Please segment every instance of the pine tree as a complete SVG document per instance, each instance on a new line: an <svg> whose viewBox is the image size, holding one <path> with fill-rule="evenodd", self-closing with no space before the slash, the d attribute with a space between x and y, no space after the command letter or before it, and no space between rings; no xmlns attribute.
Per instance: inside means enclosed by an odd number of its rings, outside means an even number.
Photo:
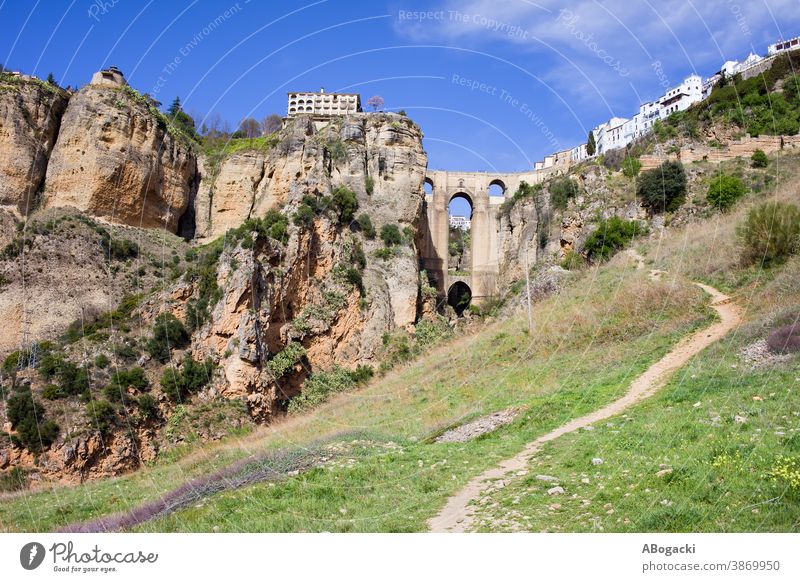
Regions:
<svg viewBox="0 0 800 582"><path fill-rule="evenodd" d="M588 137L586 149L588 155L593 156L596 152L596 144L594 135L592 130L590 131Z"/></svg>
<svg viewBox="0 0 800 582"><path fill-rule="evenodd" d="M178 113L182 111L182 106L180 98L176 97L173 101L168 110L169 116L174 118Z"/></svg>

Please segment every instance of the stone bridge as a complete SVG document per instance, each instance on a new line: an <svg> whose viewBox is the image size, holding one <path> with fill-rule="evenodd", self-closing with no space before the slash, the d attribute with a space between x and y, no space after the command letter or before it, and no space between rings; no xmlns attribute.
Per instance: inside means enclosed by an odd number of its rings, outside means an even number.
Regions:
<svg viewBox="0 0 800 582"><path fill-rule="evenodd" d="M466 288L473 303L479 304L494 296L498 292L497 281L501 268L501 251L502 246L499 209L504 201L511 198L523 181L533 185L564 172L560 167L526 172L502 174L438 171L427 171L425 181L427 185L425 199L427 220L424 226L424 240L421 250L423 266L441 294L452 304L452 295ZM471 263L468 274L448 272L449 220L448 206L454 198L464 198L472 208L471 223ZM491 186L497 186L497 195L490 195Z"/></svg>

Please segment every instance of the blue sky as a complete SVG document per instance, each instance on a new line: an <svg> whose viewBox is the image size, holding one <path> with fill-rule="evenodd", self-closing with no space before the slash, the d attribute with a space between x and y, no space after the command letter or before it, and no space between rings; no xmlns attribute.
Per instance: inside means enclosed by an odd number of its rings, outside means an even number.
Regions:
<svg viewBox="0 0 800 582"><path fill-rule="evenodd" d="M771 41L800 34L800 0L732 1L577 0L572 3L518 0L456 0L365 2L326 0L268 2L256 0L187 0L183 2L144 0L0 0L0 64L44 77L51 71L62 85L84 85L95 70L114 63L123 70L132 85L168 104L177 94L197 120L217 113L234 124L244 116L262 117L272 112L285 113L286 91L327 89L383 96L387 109L404 109L423 128L430 168L485 171L521 171L548 153L585 141L588 130L611 115L630 116L641 100L650 100L694 71L707 77L727 59L742 59L752 50L763 54Z"/></svg>

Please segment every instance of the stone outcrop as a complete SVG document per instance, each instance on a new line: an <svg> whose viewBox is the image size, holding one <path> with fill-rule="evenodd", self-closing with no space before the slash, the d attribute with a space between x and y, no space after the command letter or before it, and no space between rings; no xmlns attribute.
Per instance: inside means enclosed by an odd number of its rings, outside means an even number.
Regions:
<svg viewBox="0 0 800 582"><path fill-rule="evenodd" d="M421 213L426 162L419 129L409 120L392 114L350 115L318 130L309 118L292 119L270 149L234 153L221 161L214 176L204 176L195 204L198 236L215 237L251 218L261 218L269 209L278 209L291 218L305 196L328 196L337 186L345 186L357 194L360 214L368 214L376 230L389 223L409 232L407 240L388 261L375 257L375 251L384 245L379 239L367 239L352 225L340 225L326 213L317 216L311 228L290 223L286 247L271 243L249 248L238 246L223 254L218 272L218 284L224 294L211 313L211 321L198 332L194 350L200 357L211 356L219 360L226 380L215 388L226 398L245 398L254 417L266 420L299 391L309 372L373 362L385 332L415 324L419 292L418 258L411 231ZM267 361L291 343L302 344L305 354L292 372L275 379ZM341 280L341 271L353 266L353 248L361 247L367 260L363 273L364 298L356 287ZM208 160L201 160L200 168L208 168Z"/></svg>
<svg viewBox="0 0 800 582"><path fill-rule="evenodd" d="M36 208L38 195L43 185L49 156L56 142L62 115L67 107L69 96L65 91L37 80L18 77L2 76L0 80L0 204L13 206L23 215Z"/></svg>
<svg viewBox="0 0 800 582"><path fill-rule="evenodd" d="M369 176L373 181L372 193L365 199L380 222L382 215L395 221L410 224L416 221L419 207L399 199L399 195L418 191L424 178L426 159L421 146L421 131L408 118L394 114L355 114L335 119L319 130L311 119L303 116L292 119L278 137L252 149L236 152L219 159L200 158L201 180L195 204L197 236L201 241L215 239L252 216L263 216L266 211L292 201L297 203L302 195L329 191L332 185L345 185L360 195L366 195L366 181Z"/></svg>
<svg viewBox="0 0 800 582"><path fill-rule="evenodd" d="M43 202L44 207L74 207L88 214L118 223L149 228L162 228L176 233L179 219L189 204L196 183L196 160L191 148L168 130L164 121L146 100L127 88L88 85L72 96L61 121L61 128L48 164Z"/></svg>

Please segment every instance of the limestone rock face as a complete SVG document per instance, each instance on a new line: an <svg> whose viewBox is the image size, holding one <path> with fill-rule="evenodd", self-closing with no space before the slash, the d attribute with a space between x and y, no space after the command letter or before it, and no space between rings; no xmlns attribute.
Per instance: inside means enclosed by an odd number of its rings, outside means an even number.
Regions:
<svg viewBox="0 0 800 582"><path fill-rule="evenodd" d="M38 194L45 178L48 160L57 138L61 118L67 106L69 97L66 92L40 82L19 80L9 85L0 80L0 204L13 206L25 215L36 207Z"/></svg>
<svg viewBox="0 0 800 582"><path fill-rule="evenodd" d="M143 100L120 88L90 85L83 88L71 98L61 123L61 128L47 170L43 207L74 207L89 214L118 223L149 228L163 228L176 233L179 220L190 202L196 178L196 159L190 148L171 134Z"/></svg>
<svg viewBox="0 0 800 582"><path fill-rule="evenodd" d="M258 149L236 152L213 164L206 158L200 157L201 180L195 203L198 238L201 242L219 237L229 228L238 226L248 218L262 216L270 209L289 203L298 203L304 194L326 193L334 186L345 185L358 194L361 209L370 213L374 222L389 221L412 224L418 219L421 195L417 193L423 180L427 161L421 143L421 130L407 118L393 114L354 114L334 121L318 130L310 118L299 117L291 120L271 145ZM373 180L372 194L366 194L367 176Z"/></svg>
<svg viewBox="0 0 800 582"><path fill-rule="evenodd" d="M340 366L351 368L374 360L385 332L415 324L419 293L418 259L413 231L422 213L424 175L427 161L421 143L421 131L409 120L393 114L356 115L334 121L318 130L310 119L298 118L289 122L270 149L235 153L222 160L212 176L204 174L195 204L198 236L210 240L250 218L258 218L276 207L291 218L305 196L327 196L341 184L356 193L359 205L357 214L367 213L376 230L389 223L406 230L406 240L390 259L380 259L373 253L384 245L379 238L368 240L355 226L338 224L327 214L318 215L311 227L300 227L290 222L287 244L260 244L253 248L238 246L222 255L217 281L224 294L212 311L211 320L197 333L194 348L197 356L218 358L226 380L218 389L224 397L245 399L253 417L267 421L288 399L300 393L307 374ZM267 362L291 343L303 345L304 354L292 371L276 379ZM341 273L353 264L353 247L362 247L366 262L363 272L363 299L358 289L342 280ZM208 170L208 160L200 160L200 168Z"/></svg>
<svg viewBox="0 0 800 582"><path fill-rule="evenodd" d="M527 253L528 264L533 265L536 260L539 247L539 214L537 210L535 201L530 199L523 199L512 206L511 210L507 213L499 216L499 247L501 251L500 260L501 269L499 282L502 287L524 276L524 267ZM541 227L546 229L546 224Z"/></svg>

